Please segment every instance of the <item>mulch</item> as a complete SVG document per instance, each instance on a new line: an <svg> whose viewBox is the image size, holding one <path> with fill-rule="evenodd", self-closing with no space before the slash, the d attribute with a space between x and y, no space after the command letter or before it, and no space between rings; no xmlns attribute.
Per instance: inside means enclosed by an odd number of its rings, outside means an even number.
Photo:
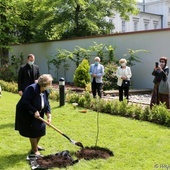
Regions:
<svg viewBox="0 0 170 170"><path fill-rule="evenodd" d="M104 148L96 146L91 146L93 147L87 147L83 148L79 151L76 153L76 157L79 159L91 160L92 159L106 159L110 157L110 156L114 156L113 152L106 148Z"/></svg>
<svg viewBox="0 0 170 170"><path fill-rule="evenodd" d="M77 92L83 92L84 90L84 88L79 87L73 85L75 84L70 83L66 83L65 86L65 90L69 90ZM53 84L53 88L55 89L59 89L59 84Z"/></svg>
<svg viewBox="0 0 170 170"><path fill-rule="evenodd" d="M106 148L104 148L96 146L91 146L93 147L85 147L75 153L75 156L78 158L75 160L73 159L68 150L64 151L58 153L45 156L27 156L27 160L28 160L32 170L45 169L49 169L57 167L60 168L66 168L67 166L71 166L79 162L80 159L90 160L95 159L106 159L110 157L110 156L114 156L113 152Z"/></svg>

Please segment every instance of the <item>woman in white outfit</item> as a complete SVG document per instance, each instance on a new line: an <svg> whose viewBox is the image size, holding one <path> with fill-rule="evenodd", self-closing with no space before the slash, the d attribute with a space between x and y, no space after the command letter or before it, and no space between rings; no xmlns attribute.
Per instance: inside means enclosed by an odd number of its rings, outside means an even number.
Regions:
<svg viewBox="0 0 170 170"><path fill-rule="evenodd" d="M130 79L132 76L132 75L130 67L126 66L127 62L127 60L125 59L121 59L120 58L119 63L121 66L118 67L116 73L117 79L118 77L117 83L119 90L119 101L123 101L123 92L124 90L124 95L128 101L129 97L129 93Z"/></svg>

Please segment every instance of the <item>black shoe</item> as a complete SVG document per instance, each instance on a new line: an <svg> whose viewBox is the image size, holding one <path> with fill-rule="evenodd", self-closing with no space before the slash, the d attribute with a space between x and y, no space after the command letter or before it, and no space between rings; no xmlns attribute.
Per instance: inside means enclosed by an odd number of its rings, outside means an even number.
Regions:
<svg viewBox="0 0 170 170"><path fill-rule="evenodd" d="M41 154L40 153L36 154L35 152L31 150L29 155L34 156L41 156Z"/></svg>
<svg viewBox="0 0 170 170"><path fill-rule="evenodd" d="M41 147L38 147L38 151L45 151L45 149Z"/></svg>

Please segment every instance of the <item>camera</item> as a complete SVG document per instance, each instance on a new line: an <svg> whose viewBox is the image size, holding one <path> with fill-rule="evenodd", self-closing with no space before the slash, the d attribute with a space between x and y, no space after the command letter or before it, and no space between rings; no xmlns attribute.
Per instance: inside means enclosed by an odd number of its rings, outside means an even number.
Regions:
<svg viewBox="0 0 170 170"><path fill-rule="evenodd" d="M155 66L157 69L158 66L158 62L155 62Z"/></svg>

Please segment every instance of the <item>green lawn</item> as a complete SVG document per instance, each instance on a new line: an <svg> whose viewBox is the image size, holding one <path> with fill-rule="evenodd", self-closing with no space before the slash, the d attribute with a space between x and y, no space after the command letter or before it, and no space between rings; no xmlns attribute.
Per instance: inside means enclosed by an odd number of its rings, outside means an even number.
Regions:
<svg viewBox="0 0 170 170"><path fill-rule="evenodd" d="M99 113L99 133L98 146L107 148L114 152L114 157L110 157L109 159L100 159L87 161L83 160L76 164L67 168L69 170L92 170L96 169L101 170L142 170L165 169L170 169L170 129L166 127L146 122L115 116ZM26 160L26 156L30 150L30 145L28 139L20 136L18 132L14 130L15 110L15 106L19 99L19 95L6 92L3 92L0 101L0 170L30 170L31 168ZM66 103L64 107L59 108L59 103L51 100L52 116L52 124L62 131L72 139L83 143L84 146L94 146L96 142L97 128L97 112L89 111L86 113L79 113L80 108L74 109L72 105ZM74 153L80 149L79 147L72 144L65 138L51 128L47 126L47 135L40 140L40 145L46 148L46 151L41 152L42 154L47 155L65 150L69 150L73 157L76 158Z"/></svg>

